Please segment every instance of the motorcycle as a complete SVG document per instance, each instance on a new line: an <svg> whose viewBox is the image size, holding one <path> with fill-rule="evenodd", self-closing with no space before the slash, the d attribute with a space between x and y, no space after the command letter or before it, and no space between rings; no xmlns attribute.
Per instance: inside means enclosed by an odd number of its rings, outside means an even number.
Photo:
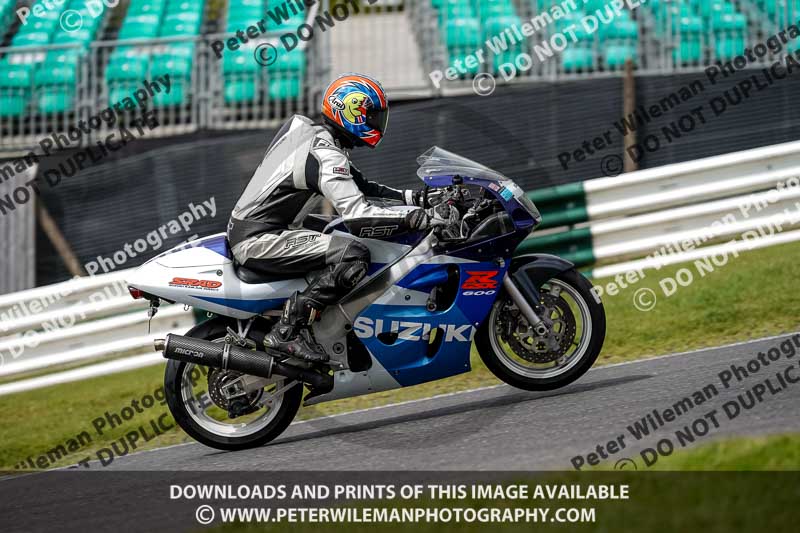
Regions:
<svg viewBox="0 0 800 533"><path fill-rule="evenodd" d="M218 449L236 450L259 446L273 440L288 427L301 406L420 384L470 371L470 353L473 342L482 361L496 377L517 388L540 392L566 386L587 372L600 353L605 337L605 312L589 283L569 261L547 254L513 255L516 248L541 222L540 213L521 188L501 174L467 158L433 147L417 159L429 204L449 204L450 217L429 231L393 236L393 227L377 227L356 238L370 249L372 262L366 278L336 305L330 306L312 323L313 338L331 358L326 364L300 361L264 347L263 338L279 318L285 299L307 285L303 272L287 272L279 278L266 278L235 263L224 232L166 251L138 268L128 281L131 296L148 299L154 314L161 301L181 303L207 311L211 317L182 336L170 334L154 343L167 360L164 382L166 398L171 414L183 430L199 442ZM308 214L304 227L333 234L348 232L340 217Z"/></svg>

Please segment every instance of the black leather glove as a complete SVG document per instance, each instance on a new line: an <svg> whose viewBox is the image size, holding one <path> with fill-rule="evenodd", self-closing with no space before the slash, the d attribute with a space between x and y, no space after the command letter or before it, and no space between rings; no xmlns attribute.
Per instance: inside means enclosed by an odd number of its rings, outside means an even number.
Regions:
<svg viewBox="0 0 800 533"><path fill-rule="evenodd" d="M441 202L441 197L443 194L443 189L429 188L426 196L424 188L413 192L413 205L427 209L437 205Z"/></svg>
<svg viewBox="0 0 800 533"><path fill-rule="evenodd" d="M426 211L422 209L415 209L406 214L406 225L413 231L427 231L430 227L430 217Z"/></svg>

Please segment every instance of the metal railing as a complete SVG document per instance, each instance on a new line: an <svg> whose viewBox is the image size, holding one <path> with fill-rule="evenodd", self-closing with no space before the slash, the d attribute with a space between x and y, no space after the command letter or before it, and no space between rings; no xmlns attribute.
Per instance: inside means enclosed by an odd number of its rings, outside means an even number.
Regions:
<svg viewBox="0 0 800 533"><path fill-rule="evenodd" d="M295 113L307 113L317 102L327 76L324 60L327 37L323 32L288 53L279 41L279 34L267 33L263 39L254 40L234 51L225 48L219 60L211 48L211 42L230 39L230 34L214 34L195 37L174 37L153 39L91 42L87 50L71 44L0 48L0 56L12 65L39 64L58 52L79 54L74 84L38 82L33 72L26 86L7 87L0 83L0 96L17 96L25 100L26 110L15 116L0 109L0 152L26 152L36 147L43 137L64 135L74 128L84 127L84 134L70 144L70 148L90 146L119 130L120 126L133 127L145 108L152 113L158 126L146 133L148 138L169 136L204 129L245 129L262 127L276 123ZM165 75L170 75L170 95L152 92L142 104L134 98L135 91ZM47 94L53 94L69 100L60 111L39 112L40 103ZM268 55L276 50L278 54L298 54L290 66ZM263 56L260 63L256 58L257 53ZM133 98L133 106L125 98Z"/></svg>
<svg viewBox="0 0 800 533"><path fill-rule="evenodd" d="M477 66L451 80L442 81L443 94L470 86L478 73L487 73L509 83L538 81L553 82L570 79L597 78L622 75L625 59L630 57L638 74L659 75L699 71L720 61L730 61L750 47L787 28L800 18L795 2L783 0L726 0L724 9L711 9L720 2L689 2L681 0L642 3L622 16L606 10L612 1L532 0L461 1L464 10L445 0L416 0L414 10L419 44L429 47L426 66L430 71L451 69L466 56L480 53L483 57ZM761 56L754 66L765 66L785 55L786 49ZM618 31L626 19L633 22L633 35ZM560 5L567 17L557 18L550 9ZM513 12L496 11L497 4L512 4ZM498 54L489 43L504 41ZM594 17L594 21L583 26L584 16ZM612 20L604 25L603 18ZM528 32L522 33L527 24Z"/></svg>

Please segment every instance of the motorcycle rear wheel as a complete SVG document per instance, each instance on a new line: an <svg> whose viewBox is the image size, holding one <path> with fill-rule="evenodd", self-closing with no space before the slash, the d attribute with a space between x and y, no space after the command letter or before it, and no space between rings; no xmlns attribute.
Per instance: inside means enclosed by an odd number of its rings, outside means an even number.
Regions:
<svg viewBox="0 0 800 533"><path fill-rule="evenodd" d="M178 425L193 438L204 445L218 449L231 451L252 448L264 445L279 436L293 420L302 402L303 384L298 383L275 397L271 403L239 418L227 420L227 412L214 403L210 389L218 382L224 382L225 376L217 373L221 371L181 361L169 360L166 367L164 382L165 395L169 409ZM221 318L215 318L193 328L185 335L220 343L226 335L226 328L230 323ZM287 378L281 378L263 390L247 396L256 404L262 395L276 391L287 383Z"/></svg>

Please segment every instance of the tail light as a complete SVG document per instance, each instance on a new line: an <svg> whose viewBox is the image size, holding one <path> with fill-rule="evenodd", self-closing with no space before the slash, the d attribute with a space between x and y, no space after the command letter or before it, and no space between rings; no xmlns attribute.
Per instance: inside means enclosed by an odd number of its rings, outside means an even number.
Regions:
<svg viewBox="0 0 800 533"><path fill-rule="evenodd" d="M140 299L144 298L144 292L139 289L132 287L128 287L129 292L132 298L135 299Z"/></svg>

